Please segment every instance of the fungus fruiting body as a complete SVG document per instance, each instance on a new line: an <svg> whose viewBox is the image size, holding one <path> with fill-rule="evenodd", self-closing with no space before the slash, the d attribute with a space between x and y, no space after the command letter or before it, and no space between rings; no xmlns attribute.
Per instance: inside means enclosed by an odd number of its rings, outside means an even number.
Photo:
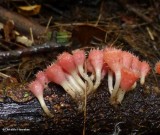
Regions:
<svg viewBox="0 0 160 135"><path fill-rule="evenodd" d="M133 56L130 52L124 51L122 53L122 63L123 67L130 68L132 64L133 58Z"/></svg>
<svg viewBox="0 0 160 135"><path fill-rule="evenodd" d="M81 76L87 81L88 85L88 92L90 92L93 88L93 83L91 79L87 74L87 73L84 68L86 57L85 59L85 54L84 50L75 50L77 51L73 51L73 55L74 61L76 65Z"/></svg>
<svg viewBox="0 0 160 135"><path fill-rule="evenodd" d="M48 78L47 77L45 72L41 71L39 71L36 75L37 81L38 79L40 83L45 87L47 87L47 86L49 82Z"/></svg>
<svg viewBox="0 0 160 135"><path fill-rule="evenodd" d="M140 70L140 83L143 85L145 82L145 78L150 70L150 67L148 63L144 61L142 63L141 61Z"/></svg>
<svg viewBox="0 0 160 135"><path fill-rule="evenodd" d="M101 80L107 76L108 76L108 89L111 96L111 104L121 104L126 92L127 92L136 87L138 79L140 78L140 83L144 85L145 78L148 74L150 70L150 67L148 63L144 61L140 61L138 57L129 52L118 49L111 47L107 47L104 49L91 49L87 56L84 50L75 50L71 53L67 52L64 52L58 56L56 61L49 66L43 71L37 72L35 81L31 82L29 86L30 91L37 97L42 107L48 116L52 116L47 107L44 101L43 96L43 92L49 82L58 84L63 87L66 92L76 101L80 109L84 109L85 93L87 96L94 92L98 88L101 83ZM155 67L156 72L160 74L160 62L158 62Z"/></svg>
<svg viewBox="0 0 160 135"><path fill-rule="evenodd" d="M39 101L41 105L41 106L46 114L50 117L53 117L53 113L52 115L45 103L43 95L44 87L41 83L41 82L38 81L40 80L36 80L32 82L29 84L29 89Z"/></svg>
<svg viewBox="0 0 160 135"><path fill-rule="evenodd" d="M78 74L76 65L75 64L74 59L72 55L66 52L63 53L58 56L58 63L67 73L71 74L74 78L84 90L86 89L85 84L82 80Z"/></svg>
<svg viewBox="0 0 160 135"><path fill-rule="evenodd" d="M155 65L155 69L156 73L160 74L160 61L158 61Z"/></svg>
<svg viewBox="0 0 160 135"><path fill-rule="evenodd" d="M112 94L113 88L113 73L110 69L108 72L108 87L110 94Z"/></svg>
<svg viewBox="0 0 160 135"><path fill-rule="evenodd" d="M104 54L104 59L105 63L107 63L110 68L115 74L115 79L116 77L114 88L112 91L111 98L111 100L114 99L119 88L120 83L121 79L121 67L122 67L121 65L122 51L117 49L105 49Z"/></svg>
<svg viewBox="0 0 160 135"><path fill-rule="evenodd" d="M104 62L109 65L108 66L110 69L108 73L108 83L109 91L111 95L111 104L117 104L121 103L123 99L126 92L130 90L135 88L137 84L137 81L140 77L140 83L143 84L144 84L145 80L145 78L149 72L150 68L149 64L147 62L143 61L141 62L137 56L135 56L129 52L120 50L121 49L109 48L105 48L104 53ZM113 88L113 77L115 74L115 83Z"/></svg>
<svg viewBox="0 0 160 135"><path fill-rule="evenodd" d="M124 68L122 68L121 71L121 80L120 87L118 93L117 100L118 104L121 103L122 99L123 101L124 96L127 91L131 90L132 87L137 80L138 80L139 76L139 75L134 72L130 69Z"/></svg>
<svg viewBox="0 0 160 135"><path fill-rule="evenodd" d="M103 59L103 51L98 49L94 49L90 51L89 54L88 59L90 63L94 69L95 75L96 81L95 79L94 89L96 90L100 84L102 75L103 62L104 64Z"/></svg>
<svg viewBox="0 0 160 135"><path fill-rule="evenodd" d="M71 88L70 85L67 80L65 76L65 74L61 67L62 66L57 65L59 64L54 63L52 64L48 67L47 68L45 71L47 76L49 80L62 86L66 92L70 94L72 97L73 98L75 98L76 95L75 94Z"/></svg>

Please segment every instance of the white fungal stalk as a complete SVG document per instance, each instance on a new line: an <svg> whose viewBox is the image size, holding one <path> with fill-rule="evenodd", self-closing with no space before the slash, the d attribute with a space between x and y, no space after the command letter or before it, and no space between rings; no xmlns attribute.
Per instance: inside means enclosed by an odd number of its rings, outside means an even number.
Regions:
<svg viewBox="0 0 160 135"><path fill-rule="evenodd" d="M96 78L94 86L94 90L95 90L99 87L101 80L101 68L97 68L95 69L96 77Z"/></svg>
<svg viewBox="0 0 160 135"><path fill-rule="evenodd" d="M121 104L122 101L126 92L127 91L123 90L120 88L117 93L117 101L116 99L117 104Z"/></svg>
<svg viewBox="0 0 160 135"><path fill-rule="evenodd" d="M36 80L30 83L29 85L29 89L34 95L35 96L36 96L39 101L41 106L46 114L50 117L53 117L53 115L49 110L47 107L46 103L45 103L43 95L44 87L38 79L36 79Z"/></svg>
<svg viewBox="0 0 160 135"><path fill-rule="evenodd" d="M102 68L104 63L103 60L103 51L98 49L95 49L91 50L88 57L88 61L91 65L91 67L93 67L95 75L95 83L93 87L94 87L94 92L99 86L101 81L102 75ZM93 74L93 71L92 72Z"/></svg>
<svg viewBox="0 0 160 135"><path fill-rule="evenodd" d="M79 93L81 96L84 95L84 91L83 90L74 78L70 75L66 73L67 74L65 74L67 78L71 88L75 91L73 92Z"/></svg>
<svg viewBox="0 0 160 135"><path fill-rule="evenodd" d="M50 117L53 117L53 115L49 110L45 102L44 103L44 99L43 96L38 96L37 98L39 101L41 105L41 106L46 114Z"/></svg>
<svg viewBox="0 0 160 135"><path fill-rule="evenodd" d="M78 68L78 70L80 74L87 82L88 86L87 93L91 93L90 92L93 88L93 83L89 76L85 73L82 65L79 65Z"/></svg>
<svg viewBox="0 0 160 135"><path fill-rule="evenodd" d="M115 79L116 79L113 91L112 92L111 99L114 99L115 98L120 85L121 79L121 71L119 70L118 69L115 73Z"/></svg>
<svg viewBox="0 0 160 135"><path fill-rule="evenodd" d="M60 84L69 95L74 99L76 98L77 94L76 92L75 94L73 87L66 81L65 81Z"/></svg>
<svg viewBox="0 0 160 135"><path fill-rule="evenodd" d="M83 89L84 90L86 90L86 85L80 77L76 71L73 71L71 74L78 83Z"/></svg>
<svg viewBox="0 0 160 135"><path fill-rule="evenodd" d="M113 73L110 69L108 72L108 85L110 94L112 94L113 88Z"/></svg>

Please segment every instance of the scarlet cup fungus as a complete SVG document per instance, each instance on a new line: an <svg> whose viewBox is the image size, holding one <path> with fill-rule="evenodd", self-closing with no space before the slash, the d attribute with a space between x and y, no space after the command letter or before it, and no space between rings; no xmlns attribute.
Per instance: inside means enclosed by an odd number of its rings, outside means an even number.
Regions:
<svg viewBox="0 0 160 135"><path fill-rule="evenodd" d="M74 61L77 67L80 74L83 78L83 79L87 81L88 86L87 91L87 93L91 93L90 92L93 88L93 83L91 79L88 75L86 70L84 68L85 63L86 65L85 60L86 60L85 55L85 54L84 50L75 50L74 52L73 50L73 55Z"/></svg>
<svg viewBox="0 0 160 135"><path fill-rule="evenodd" d="M142 63L141 61L140 70L140 83L143 85L145 81L145 77L146 77L150 70L150 68L149 64L145 61L143 61Z"/></svg>
<svg viewBox="0 0 160 135"><path fill-rule="evenodd" d="M126 51L123 51L119 49L109 48L105 48L104 53L104 62L108 65L111 70L109 70L108 75L108 83L109 91L111 95L111 103L114 104L120 104L126 92L136 87L136 83L139 77L140 79L141 77L141 84L144 84L145 78L145 76L149 73L150 67L148 63L144 61L142 63L139 59L139 58L130 53ZM113 89L113 87L113 72L115 75L115 84Z"/></svg>
<svg viewBox="0 0 160 135"><path fill-rule="evenodd" d="M50 65L50 67L49 65L45 71L46 74L49 80L50 81L55 83L61 85L68 94L69 94L74 100L76 96L72 88L68 82L65 76L65 74L61 67L62 66L57 65L59 64L54 63Z"/></svg>
<svg viewBox="0 0 160 135"><path fill-rule="evenodd" d="M121 103L123 99L126 92L130 90L131 90L132 87L134 83L138 80L139 76L139 74L137 74L130 69L126 68L122 68L121 71L121 80L120 87L117 93L117 98L116 103L117 101L116 105L117 104Z"/></svg>
<svg viewBox="0 0 160 135"><path fill-rule="evenodd" d="M155 69L156 73L160 74L160 61L158 61L155 65Z"/></svg>
<svg viewBox="0 0 160 135"><path fill-rule="evenodd" d="M49 82L53 82L57 84L62 86L67 93L74 99L78 102L79 110L84 109L84 104L85 90L88 95L93 92L98 88L100 84L102 79L108 74L108 83L109 91L111 95L111 104L120 104L122 101L126 92L130 91L134 87L135 89L137 80L141 78L139 83L144 84L146 75L149 73L150 67L148 63L144 61L140 62L139 58L130 53L126 51L122 51L121 49L116 49L112 47L108 47L103 50L95 49L90 50L89 54L87 59L84 50L76 50L71 53L73 54L67 53L69 52L64 52L57 57L57 61L49 66L43 71L38 72L36 75L36 80L29 84L29 88L32 92L38 99L43 108L47 115L51 117L53 116L49 111L44 101L43 96L43 91ZM160 74L160 62L158 62L155 67L156 72ZM93 75L89 76L88 72L91 72Z"/></svg>
<svg viewBox="0 0 160 135"><path fill-rule="evenodd" d="M70 86L74 92L78 95L83 97L83 90L80 86L72 76L73 75L71 75L67 73L65 73L65 75L67 79Z"/></svg>
<svg viewBox="0 0 160 135"><path fill-rule="evenodd" d="M89 54L88 59L90 63L94 69L95 75L95 80L96 78L94 86L94 90L96 90L100 84L102 76L102 70L104 62L103 59L103 51L98 49L92 49L94 50L90 50Z"/></svg>
<svg viewBox="0 0 160 135"><path fill-rule="evenodd" d="M114 88L112 91L111 98L111 103L112 101L113 100L114 100L116 96L116 94L119 88L121 80L121 70L122 64L121 66L122 55L122 51L120 49L116 49L108 48L110 49L105 49L104 54L104 62L108 64L109 68L115 73L115 80L116 78Z"/></svg>
<svg viewBox="0 0 160 135"><path fill-rule="evenodd" d="M88 73L91 73L90 78L92 81L95 79L95 72L93 67L88 59L86 61L86 68Z"/></svg>
<svg viewBox="0 0 160 135"><path fill-rule="evenodd" d="M62 69L73 76L74 78L83 89L84 90L86 89L86 85L85 84L78 74L77 68L75 64L74 59L72 55L66 52L63 53L58 56L58 63L62 68Z"/></svg>
<svg viewBox="0 0 160 135"><path fill-rule="evenodd" d="M132 63L133 59L134 55L133 57L133 53L132 55L131 53L126 51L122 51L122 63L123 67L130 68L131 68Z"/></svg>
<svg viewBox="0 0 160 135"><path fill-rule="evenodd" d="M47 86L49 82L49 81L45 73L46 72L40 71L36 74L37 81L38 79L40 83L45 87L47 87Z"/></svg>
<svg viewBox="0 0 160 135"><path fill-rule="evenodd" d="M136 74L140 74L140 72L141 62L137 56L134 56L133 58L131 67L132 71L138 73Z"/></svg>
<svg viewBox="0 0 160 135"><path fill-rule="evenodd" d="M29 84L29 89L39 101L41 105L41 106L46 114L50 117L53 117L53 114L51 113L46 105L46 103L45 103L43 95L44 87L39 80L36 80L32 82Z"/></svg>

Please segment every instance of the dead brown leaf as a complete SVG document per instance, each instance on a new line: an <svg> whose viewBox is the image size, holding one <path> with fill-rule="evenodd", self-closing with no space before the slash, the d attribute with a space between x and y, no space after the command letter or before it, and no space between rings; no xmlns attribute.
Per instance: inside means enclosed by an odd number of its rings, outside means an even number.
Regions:
<svg viewBox="0 0 160 135"><path fill-rule="evenodd" d="M19 6L18 8L18 12L23 15L26 16L30 16L39 14L39 13L41 9L41 5L33 5L31 6Z"/></svg>

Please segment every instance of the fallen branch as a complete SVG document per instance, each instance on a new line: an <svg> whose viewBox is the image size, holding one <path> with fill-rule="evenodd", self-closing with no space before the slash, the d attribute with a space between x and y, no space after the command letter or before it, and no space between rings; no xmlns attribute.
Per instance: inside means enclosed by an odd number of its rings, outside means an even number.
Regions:
<svg viewBox="0 0 160 135"><path fill-rule="evenodd" d="M46 42L46 43L38 45L35 45L29 48L25 48L20 50L21 49L17 50L7 51L0 52L0 61L8 60L9 59L13 59L28 55L33 54L39 53L41 52L54 51L52 50L57 51L58 51L68 48L68 45L69 47L71 43L69 43L65 45L61 45L55 42Z"/></svg>
<svg viewBox="0 0 160 135"><path fill-rule="evenodd" d="M11 12L7 10L0 6L0 22L4 23L9 20L13 20L16 28L17 30L26 34L29 34L30 32L30 28L32 29L33 33L34 36L36 37L42 34L46 31L46 28L40 25L35 22L31 21L28 19L24 17L19 14L13 12L13 11Z"/></svg>

